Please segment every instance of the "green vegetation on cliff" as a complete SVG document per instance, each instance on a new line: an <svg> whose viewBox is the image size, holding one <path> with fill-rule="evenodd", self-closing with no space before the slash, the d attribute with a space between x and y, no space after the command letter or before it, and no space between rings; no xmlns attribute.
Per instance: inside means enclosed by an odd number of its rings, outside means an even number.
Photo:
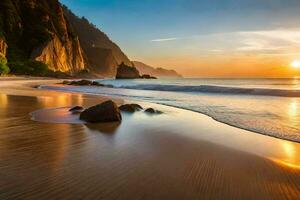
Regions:
<svg viewBox="0 0 300 200"><path fill-rule="evenodd" d="M8 64L10 69L13 74L19 75L23 75L40 76L44 76L51 73L51 71L49 70L47 65L41 62L32 60L26 60L28 61L18 62L12 62Z"/></svg>
<svg viewBox="0 0 300 200"><path fill-rule="evenodd" d="M10 71L9 67L7 66L7 62L6 58L5 58L0 55L0 75L5 75L9 73Z"/></svg>

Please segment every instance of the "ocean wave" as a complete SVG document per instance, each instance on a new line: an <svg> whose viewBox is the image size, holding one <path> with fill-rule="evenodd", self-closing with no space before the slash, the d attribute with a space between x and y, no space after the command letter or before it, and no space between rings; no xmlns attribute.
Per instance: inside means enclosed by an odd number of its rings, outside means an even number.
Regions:
<svg viewBox="0 0 300 200"><path fill-rule="evenodd" d="M291 90L283 89L279 89L257 88L249 88L233 87L221 86L209 85L189 86L169 85L147 84L142 84L140 85L117 86L114 86L114 88L134 89L141 90L150 90L161 91L184 92L190 92L205 93L209 93L239 95L258 95L269 96L290 97L300 97L300 90L296 90L290 89Z"/></svg>

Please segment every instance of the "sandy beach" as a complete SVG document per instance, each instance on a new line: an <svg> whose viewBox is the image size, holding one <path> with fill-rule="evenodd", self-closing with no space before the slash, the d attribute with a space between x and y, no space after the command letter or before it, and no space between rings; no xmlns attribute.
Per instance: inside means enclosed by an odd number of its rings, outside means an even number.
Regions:
<svg viewBox="0 0 300 200"><path fill-rule="evenodd" d="M59 122L60 116L63 120L64 115L57 115L36 121L32 120L30 113L43 109L68 108L75 105L80 105L88 107L113 98L109 97L35 89L31 86L43 84L55 84L61 80L29 80L21 78L0 78L0 200L29 199L166 199L300 199L300 144L254 133L226 125L204 115L189 111L156 104L140 103L144 107L152 107L164 112L164 114L151 116L141 112L133 114L123 114L123 120L121 124L102 124L90 125ZM120 99L112 99L120 104L124 101Z"/></svg>

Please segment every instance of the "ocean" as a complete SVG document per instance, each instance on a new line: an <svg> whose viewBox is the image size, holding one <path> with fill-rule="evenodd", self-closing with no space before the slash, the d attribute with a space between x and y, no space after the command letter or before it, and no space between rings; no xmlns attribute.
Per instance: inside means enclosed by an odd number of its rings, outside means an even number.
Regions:
<svg viewBox="0 0 300 200"><path fill-rule="evenodd" d="M97 81L106 85L106 87L92 87L72 86L68 87L50 86L42 86L42 88L104 95L119 97L128 100L136 100L162 104L190 110L207 115L218 121L232 126L275 137L300 142L300 79L227 79L179 78L181 79L133 80L118 80L106 79Z"/></svg>

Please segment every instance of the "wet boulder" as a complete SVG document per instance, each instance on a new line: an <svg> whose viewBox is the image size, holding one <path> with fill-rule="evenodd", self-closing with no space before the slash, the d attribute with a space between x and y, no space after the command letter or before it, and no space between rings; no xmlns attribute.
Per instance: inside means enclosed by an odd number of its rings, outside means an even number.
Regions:
<svg viewBox="0 0 300 200"><path fill-rule="evenodd" d="M69 84L71 85L84 86L88 86L92 85L92 81L86 80L82 79L84 80L74 81L73 81Z"/></svg>
<svg viewBox="0 0 300 200"><path fill-rule="evenodd" d="M134 113L135 111L139 111L143 109L140 105L136 104L125 104L119 107L120 110L125 112Z"/></svg>
<svg viewBox="0 0 300 200"><path fill-rule="evenodd" d="M143 112L150 114L162 114L163 112L156 110L152 108L149 108L147 109Z"/></svg>
<svg viewBox="0 0 300 200"><path fill-rule="evenodd" d="M83 107L79 106L75 106L70 109L68 110L71 112L80 111L84 109Z"/></svg>
<svg viewBox="0 0 300 200"><path fill-rule="evenodd" d="M118 106L112 101L110 100L105 102L89 108L83 111L80 115L80 120L81 120L92 123L111 122L118 122L122 120L121 114L119 109Z"/></svg>
<svg viewBox="0 0 300 200"><path fill-rule="evenodd" d="M90 84L93 86L103 87L104 85L98 82L94 81Z"/></svg>
<svg viewBox="0 0 300 200"><path fill-rule="evenodd" d="M68 81L66 80L61 83L65 85L70 85L71 83L71 81Z"/></svg>

